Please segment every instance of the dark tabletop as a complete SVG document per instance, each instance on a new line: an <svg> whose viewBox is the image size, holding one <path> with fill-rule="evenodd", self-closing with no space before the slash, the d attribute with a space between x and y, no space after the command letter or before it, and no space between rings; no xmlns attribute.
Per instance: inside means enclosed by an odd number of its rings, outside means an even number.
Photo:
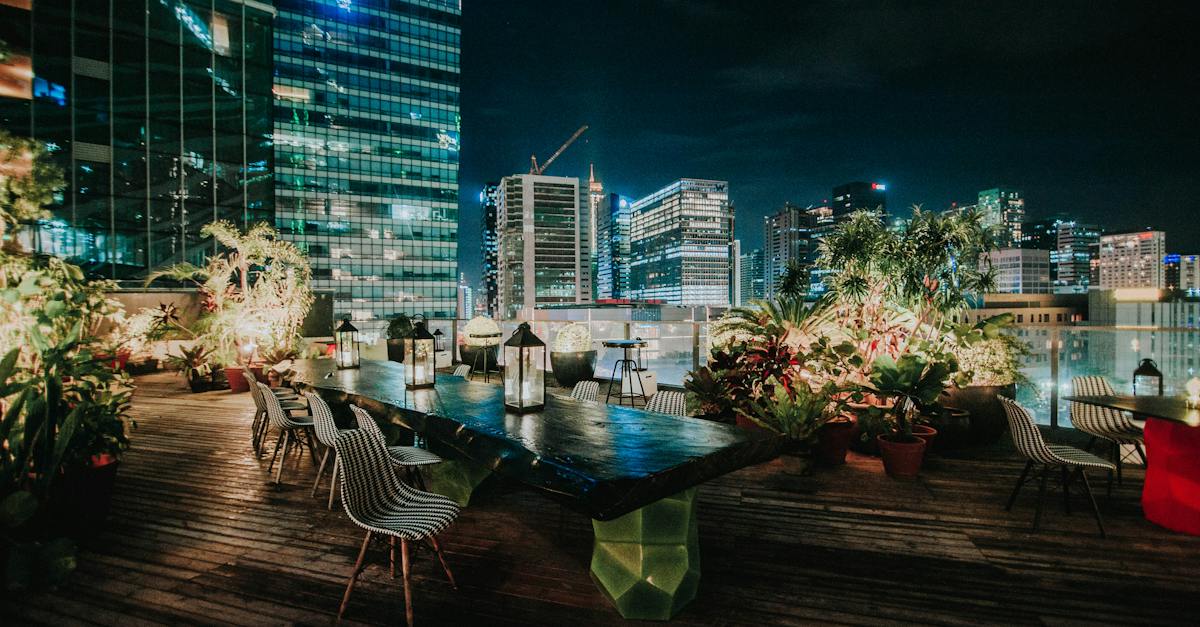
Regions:
<svg viewBox="0 0 1200 627"><path fill-rule="evenodd" d="M327 401L358 404L378 417L385 417L499 474L563 497L566 503L596 519L609 520L713 478L776 457L784 439L745 431L733 426L695 418L683 418L636 409L547 395L544 411L522 415L504 410L502 387L439 374L435 389L405 390L402 365L394 362L362 360L360 369L338 370L331 359L295 361L293 382L316 389Z"/></svg>
<svg viewBox="0 0 1200 627"><path fill-rule="evenodd" d="M634 348L646 346L646 340L640 340L632 339L630 340L603 340L602 343L605 347L624 348Z"/></svg>
<svg viewBox="0 0 1200 627"><path fill-rule="evenodd" d="M1185 400L1181 398L1162 396L1095 395L1097 396L1067 396L1063 398L1068 401L1094 405L1130 412L1139 416L1145 416L1178 422L1195 427L1200 426L1200 409L1189 409Z"/></svg>

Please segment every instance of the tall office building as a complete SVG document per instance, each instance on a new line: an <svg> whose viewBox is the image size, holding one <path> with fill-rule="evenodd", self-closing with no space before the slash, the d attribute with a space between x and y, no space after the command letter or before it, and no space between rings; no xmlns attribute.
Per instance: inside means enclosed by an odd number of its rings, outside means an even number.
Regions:
<svg viewBox="0 0 1200 627"><path fill-rule="evenodd" d="M0 127L41 141L64 172L67 187L52 209L53 216L26 230L29 249L69 258L93 275L122 279L142 277L151 269L183 261L200 263L217 245L199 234L204 225L221 218L243 226L272 218L274 195L272 183L271 44L273 7L257 1L178 0L169 4L152 0L41 0L0 2L0 38L9 48L0 65Z"/></svg>
<svg viewBox="0 0 1200 627"><path fill-rule="evenodd" d="M277 0L278 15L275 32L275 126L277 222L283 234L309 253L315 288L333 290L335 316L350 314L357 319L386 318L399 313L422 314L434 319L456 316L458 200L460 1L456 0L392 0L388 2L350 2L346 0Z"/></svg>
<svg viewBox="0 0 1200 627"><path fill-rule="evenodd" d="M755 249L740 255L740 292L741 300L735 304L743 306L757 300L763 300L767 298L766 283L765 255L763 249Z"/></svg>
<svg viewBox="0 0 1200 627"><path fill-rule="evenodd" d="M857 181L843 184L833 188L831 208L834 216L838 217L861 210L879 211L883 218L888 214L886 198L886 185L876 182L865 182Z"/></svg>
<svg viewBox="0 0 1200 627"><path fill-rule="evenodd" d="M1060 218L1051 218L1040 220L1023 222L1021 229L1021 239L1016 243L1018 247L1028 249L1053 251L1057 249L1058 227L1064 220Z"/></svg>
<svg viewBox="0 0 1200 627"><path fill-rule="evenodd" d="M600 200L594 220L597 226L596 241L596 290L598 299L626 299L629 293L631 244L630 239L631 215L631 200L616 193L608 193Z"/></svg>
<svg viewBox="0 0 1200 627"><path fill-rule="evenodd" d="M734 230L734 212L728 201L728 182L683 178L632 204L631 247L632 253L630 291L633 298L689 306L726 306L730 305L732 267L731 258Z"/></svg>
<svg viewBox="0 0 1200 627"><path fill-rule="evenodd" d="M489 317L495 318L498 314L498 248L497 219L499 188L499 183L489 182L480 193L481 213L481 234L482 252L481 297L484 303L484 309ZM472 317L475 313L465 316L460 310L460 317Z"/></svg>
<svg viewBox="0 0 1200 627"><path fill-rule="evenodd" d="M1056 246L1056 250L1052 252L1051 261L1054 272L1054 284L1056 293L1086 293L1091 284L1090 275L1091 263L1097 252L1102 230L1097 225L1080 223L1076 221L1062 221L1058 223Z"/></svg>
<svg viewBox="0 0 1200 627"><path fill-rule="evenodd" d="M806 268L811 266L813 249L812 230L816 225L816 217L810 210L786 202L784 207L775 213L764 218L764 285L765 295L774 296L778 291L780 283L790 265L794 263Z"/></svg>
<svg viewBox="0 0 1200 627"><path fill-rule="evenodd" d="M1192 297L1200 295L1200 255L1167 254L1163 259L1165 288L1169 290L1182 292L1187 296Z"/></svg>
<svg viewBox="0 0 1200 627"><path fill-rule="evenodd" d="M1023 238L1022 225L1025 219L1025 202L1021 191L1006 187L998 187L978 192L977 210L981 213L983 224L992 231L996 246L1003 248L1019 246Z"/></svg>
<svg viewBox="0 0 1200 627"><path fill-rule="evenodd" d="M1161 289L1166 286L1164 267L1162 261L1166 253L1166 234L1162 231L1142 231L1101 235L1099 249L1099 287L1103 289L1128 288L1154 288Z"/></svg>
<svg viewBox="0 0 1200 627"><path fill-rule="evenodd" d="M475 294L473 289L466 283L465 274L460 273L460 277L457 287L457 308L459 317L468 319L473 317L475 309Z"/></svg>
<svg viewBox="0 0 1200 627"><path fill-rule="evenodd" d="M498 203L498 264L499 316L504 319L516 319L522 310L545 305L580 304L592 302L589 243L591 239L588 190L582 187L579 178L524 174L502 178Z"/></svg>
<svg viewBox="0 0 1200 627"><path fill-rule="evenodd" d="M1045 250L1014 248L1004 248L989 251L980 264L985 268L990 267L995 273L995 293L1046 294L1052 293L1052 284L1050 278L1050 252Z"/></svg>
<svg viewBox="0 0 1200 627"><path fill-rule="evenodd" d="M603 183L595 178L594 164L589 164L588 195L588 203L590 224L588 229L591 236L589 247L591 253L590 268L593 290L598 290L598 284L596 279L598 271L597 244L597 218L600 204L604 198L604 190ZM598 298L598 293L594 291L592 295L593 299Z"/></svg>

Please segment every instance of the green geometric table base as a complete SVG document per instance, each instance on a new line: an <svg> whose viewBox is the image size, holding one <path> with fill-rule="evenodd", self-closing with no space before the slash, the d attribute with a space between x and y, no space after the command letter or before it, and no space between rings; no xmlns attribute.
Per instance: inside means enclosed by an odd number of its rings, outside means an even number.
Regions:
<svg viewBox="0 0 1200 627"><path fill-rule="evenodd" d="M610 521L592 521L595 537L591 565L591 575L600 588L613 603L624 618L633 619L668 620L695 597L700 579L700 569L695 495L698 488L694 487Z"/></svg>
<svg viewBox="0 0 1200 627"><path fill-rule="evenodd" d="M420 470L424 475L427 489L432 492L446 496L457 502L460 507L466 507L475 488L492 474L488 469L463 460L445 460L439 463L424 467Z"/></svg>

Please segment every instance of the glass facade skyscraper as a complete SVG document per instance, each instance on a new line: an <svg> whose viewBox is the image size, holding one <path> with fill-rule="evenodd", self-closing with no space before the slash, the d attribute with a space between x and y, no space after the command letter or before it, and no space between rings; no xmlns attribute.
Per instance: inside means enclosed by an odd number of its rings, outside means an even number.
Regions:
<svg viewBox="0 0 1200 627"><path fill-rule="evenodd" d="M597 226L596 241L596 290L598 299L628 299L630 272L630 252L631 200L614 193L603 195L597 204L595 220Z"/></svg>
<svg viewBox="0 0 1200 627"><path fill-rule="evenodd" d="M316 288L333 290L335 316L350 315L359 320L388 318L400 313L421 314L431 318L453 318L457 307L457 274L460 6L459 0L276 0L275 59L276 221L284 235L308 253Z"/></svg>
<svg viewBox="0 0 1200 627"><path fill-rule="evenodd" d="M689 306L729 306L732 298L734 218L728 195L728 182L693 179L681 179L632 204L630 292L632 298Z"/></svg>
<svg viewBox="0 0 1200 627"><path fill-rule="evenodd" d="M481 238L483 258L481 282L481 296L484 300L486 314L494 319L498 314L498 246L497 219L499 192L499 183L488 182L480 194L482 231Z"/></svg>
<svg viewBox="0 0 1200 627"><path fill-rule="evenodd" d="M1019 245L1023 238L1022 229L1026 213L1022 191L1005 187L999 187L991 189L979 191L977 209L981 215L984 226L991 230L997 247L1011 247Z"/></svg>
<svg viewBox="0 0 1200 627"><path fill-rule="evenodd" d="M38 0L0 3L0 36L11 48L4 76L23 75L28 83L12 82L0 94L0 124L12 132L40 139L64 170L67 188L52 209L53 217L27 231L31 250L70 258L94 275L123 279L143 276L150 269L181 261L201 262L215 244L199 236L203 225L220 218L244 225L272 218L274 197L271 111L272 5L247 0Z"/></svg>

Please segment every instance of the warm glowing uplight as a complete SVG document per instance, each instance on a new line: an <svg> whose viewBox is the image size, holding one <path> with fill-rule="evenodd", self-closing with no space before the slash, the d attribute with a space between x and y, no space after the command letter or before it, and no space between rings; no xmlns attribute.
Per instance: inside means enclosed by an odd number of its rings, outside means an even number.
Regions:
<svg viewBox="0 0 1200 627"><path fill-rule="evenodd" d="M1187 400L1190 408L1195 408L1200 407L1200 378L1193 377L1186 383L1185 388L1187 392Z"/></svg>

